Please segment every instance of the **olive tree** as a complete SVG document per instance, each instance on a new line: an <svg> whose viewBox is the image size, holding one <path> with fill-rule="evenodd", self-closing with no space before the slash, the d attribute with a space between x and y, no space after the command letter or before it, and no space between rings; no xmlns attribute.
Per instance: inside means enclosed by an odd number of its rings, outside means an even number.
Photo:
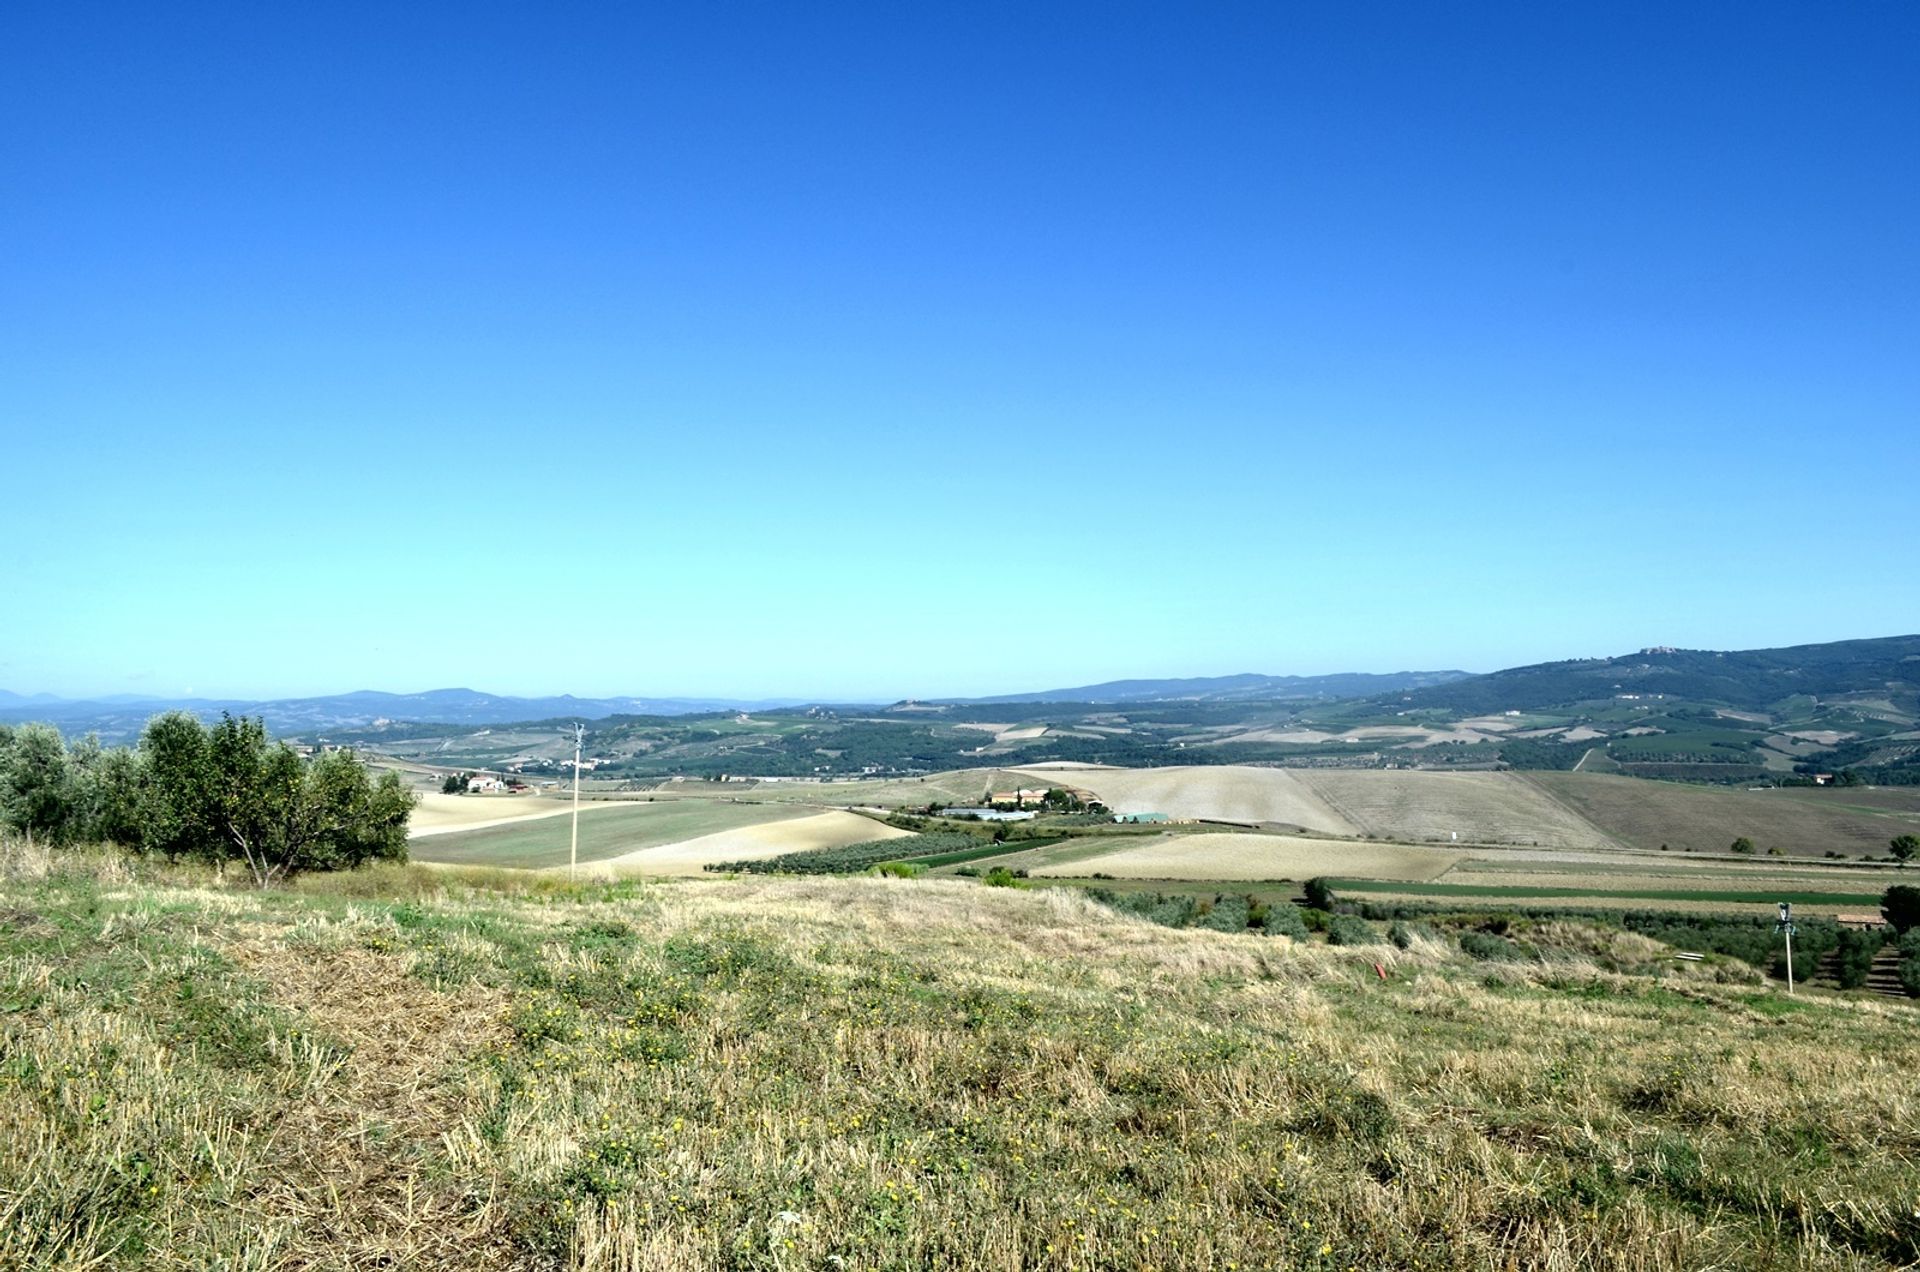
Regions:
<svg viewBox="0 0 1920 1272"><path fill-rule="evenodd" d="M0 823L43 842L64 843L71 839L75 830L73 814L74 784L65 744L58 730L47 724L29 723L7 731L7 736L0 740Z"/></svg>
<svg viewBox="0 0 1920 1272"><path fill-rule="evenodd" d="M144 775L140 816L145 847L175 857L187 856L221 865L242 860L257 886L266 887L303 871L350 868L373 860L406 860L406 826L415 799L394 773L373 778L366 765L350 752L333 752L306 762L283 743L269 743L262 720L226 715L209 729L189 714L175 712L151 720L140 744Z"/></svg>

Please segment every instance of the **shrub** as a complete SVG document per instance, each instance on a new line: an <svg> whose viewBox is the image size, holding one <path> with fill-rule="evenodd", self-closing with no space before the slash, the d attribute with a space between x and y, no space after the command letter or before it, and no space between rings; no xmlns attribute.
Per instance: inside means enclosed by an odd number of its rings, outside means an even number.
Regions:
<svg viewBox="0 0 1920 1272"><path fill-rule="evenodd" d="M1417 939L1435 939L1437 935L1432 928L1423 923L1408 923L1397 919L1390 926L1387 933L1389 941L1397 948L1404 950L1409 949Z"/></svg>
<svg viewBox="0 0 1920 1272"><path fill-rule="evenodd" d="M1521 952L1515 944L1501 937L1483 932L1468 931L1460 935L1460 948L1470 957L1485 961L1508 961L1521 957Z"/></svg>
<svg viewBox="0 0 1920 1272"><path fill-rule="evenodd" d="M1836 955L1836 978L1841 989L1854 989L1865 985L1875 958L1885 941L1884 935L1877 932L1844 930L1839 933Z"/></svg>
<svg viewBox="0 0 1920 1272"><path fill-rule="evenodd" d="M1283 902L1274 904L1268 908L1263 929L1267 934L1287 936L1297 940L1304 940L1310 935L1301 910L1293 904Z"/></svg>
<svg viewBox="0 0 1920 1272"><path fill-rule="evenodd" d="M1328 931L1329 945L1354 946L1380 944L1383 938L1371 925L1356 916L1346 915L1334 915L1330 921Z"/></svg>
<svg viewBox="0 0 1920 1272"><path fill-rule="evenodd" d="M1756 851L1753 841L1747 837L1743 836L1733 840L1730 851L1737 854L1750 855Z"/></svg>

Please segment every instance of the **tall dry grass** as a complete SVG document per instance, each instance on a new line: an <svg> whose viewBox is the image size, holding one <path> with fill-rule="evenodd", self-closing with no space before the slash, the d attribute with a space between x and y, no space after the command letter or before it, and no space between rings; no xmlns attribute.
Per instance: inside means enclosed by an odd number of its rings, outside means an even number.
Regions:
<svg viewBox="0 0 1920 1272"><path fill-rule="evenodd" d="M564 880L390 867L262 895L191 875L37 856L10 850L0 921L0 1267L814 1268L1882 1267L1920 1260L1920 1020L1910 1008L1602 970L1657 953L1575 928L1554 933L1549 961L1470 964L1440 941L1352 948L1147 926L1063 890L986 889L958 882L829 879L564 886Z"/></svg>

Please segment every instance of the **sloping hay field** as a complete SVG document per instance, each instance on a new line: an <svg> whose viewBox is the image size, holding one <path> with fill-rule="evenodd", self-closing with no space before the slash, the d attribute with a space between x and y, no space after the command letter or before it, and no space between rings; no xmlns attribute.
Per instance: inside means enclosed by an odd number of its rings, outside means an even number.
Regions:
<svg viewBox="0 0 1920 1272"><path fill-rule="evenodd" d="M1903 833L1920 833L1920 812L1902 808L1905 797L1876 798L1884 793L1843 789L1728 789L1586 773L1535 773L1525 778L1625 843L1642 849L1725 853L1736 837L1749 837L1763 854L1776 846L1791 855L1818 857L1835 850L1851 857L1886 854L1891 838Z"/></svg>
<svg viewBox="0 0 1920 1272"><path fill-rule="evenodd" d="M848 844L910 836L910 832L881 824L866 816L836 810L722 831L675 843L640 849L596 864L596 871L609 874L699 875L707 864L760 859L789 853L844 846Z"/></svg>
<svg viewBox="0 0 1920 1272"><path fill-rule="evenodd" d="M1116 813L1159 812L1178 819L1213 819L1247 822L1270 822L1339 834L1359 834L1352 822L1302 782L1299 771L1241 766L1196 766L1146 769L1078 769L1072 784L1093 792ZM1031 770L1028 781L1064 777L1060 771Z"/></svg>
<svg viewBox="0 0 1920 1272"><path fill-rule="evenodd" d="M409 837L417 838L556 815L570 811L570 803L531 796L506 795L490 796L452 795L433 792L421 795L409 823ZM583 804L582 810L599 805Z"/></svg>
<svg viewBox="0 0 1920 1272"><path fill-rule="evenodd" d="M1046 877L1084 877L1097 873L1123 878L1202 880L1306 879L1318 875L1427 881L1442 875L1459 860L1461 855L1442 850L1273 835L1219 833L1169 835L1106 854L1033 870L1034 875Z"/></svg>
<svg viewBox="0 0 1920 1272"><path fill-rule="evenodd" d="M1451 842L1456 834L1460 843L1517 844L1593 850L1619 846L1606 833L1518 775L1507 773L1448 773L1417 771L1302 771L1301 780L1311 791L1367 835L1398 840Z"/></svg>
<svg viewBox="0 0 1920 1272"><path fill-rule="evenodd" d="M579 824L579 860L584 863L611 859L648 848L678 843L727 830L807 816L807 809L765 804L745 804L685 799L597 805L591 816L584 811ZM410 853L415 859L431 863L537 868L567 865L569 859L570 817L546 817L475 829L444 833L411 842Z"/></svg>

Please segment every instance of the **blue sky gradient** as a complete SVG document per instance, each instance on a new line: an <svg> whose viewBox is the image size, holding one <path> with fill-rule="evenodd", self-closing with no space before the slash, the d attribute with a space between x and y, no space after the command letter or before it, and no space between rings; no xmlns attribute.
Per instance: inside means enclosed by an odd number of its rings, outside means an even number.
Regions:
<svg viewBox="0 0 1920 1272"><path fill-rule="evenodd" d="M1750 647L1920 630L1911 520L1920 446L1920 8L1909 4L1102 6L159 6L17 3L0 24L0 496L6 503L0 686L23 692L262 695L467 684L496 691L869 697L1006 692L1124 676L1496 666L1661 645Z"/></svg>

